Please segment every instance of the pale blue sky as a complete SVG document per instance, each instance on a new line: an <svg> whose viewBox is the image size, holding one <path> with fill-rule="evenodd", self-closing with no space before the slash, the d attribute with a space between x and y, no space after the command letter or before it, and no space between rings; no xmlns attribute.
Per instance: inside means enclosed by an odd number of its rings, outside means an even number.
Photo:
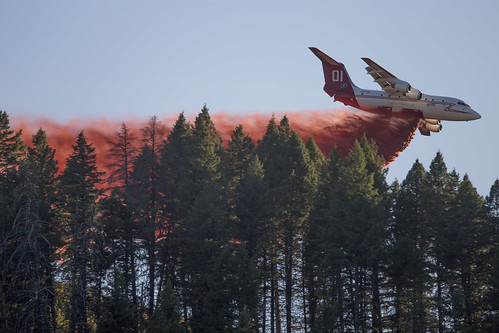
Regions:
<svg viewBox="0 0 499 333"><path fill-rule="evenodd" d="M342 104L333 102L322 90L323 82L321 65L307 47L314 45L346 65L352 79L358 86L375 89L379 88L366 73L361 57L370 57L391 72L425 93L457 97L464 100L484 117L480 120L468 123L444 122L444 130L427 138L417 134L411 144L390 167L389 180L403 179L417 157L427 168L438 150L442 152L447 166L461 174L467 173L482 195L486 195L495 179L499 176L497 90L499 42L499 1L256 1L36 1L0 1L0 108L15 116L51 118L63 122L73 119L92 117L125 120L130 118L145 119L155 114L160 117L176 115L183 110L188 114L196 114L205 102L212 112L222 111L239 114L257 111L272 113L341 108Z"/></svg>

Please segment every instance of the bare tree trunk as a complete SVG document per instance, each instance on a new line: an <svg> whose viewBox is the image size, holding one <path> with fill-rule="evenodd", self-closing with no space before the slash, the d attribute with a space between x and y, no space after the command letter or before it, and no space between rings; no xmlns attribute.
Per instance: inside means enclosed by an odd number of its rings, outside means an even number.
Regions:
<svg viewBox="0 0 499 333"><path fill-rule="evenodd" d="M275 333L275 307L276 309L275 300L275 271L275 265L273 261L271 261L271 267L270 274L271 272L270 280L271 284L270 288L271 288L270 292L271 302L270 308L271 314L270 312L271 320L271 333Z"/></svg>
<svg viewBox="0 0 499 333"><path fill-rule="evenodd" d="M442 297L442 279L441 272L437 270L437 301L438 325L438 331L439 333L443 333L444 332L444 328L443 324L444 316Z"/></svg>
<svg viewBox="0 0 499 333"><path fill-rule="evenodd" d="M263 294L263 300L262 327L262 332L266 332L266 327L267 313L266 309L267 305L267 291L268 293L267 278L268 274L267 267L267 259L266 252L264 249L263 256L263 270L262 274Z"/></svg>
<svg viewBox="0 0 499 333"><path fill-rule="evenodd" d="M274 291L275 295L274 294L275 304L276 326L276 333L282 333L282 327L280 309L280 305L278 289L278 283L274 283L274 287L275 287Z"/></svg>
<svg viewBox="0 0 499 333"><path fill-rule="evenodd" d="M381 313L380 291L379 280L379 268L376 264L373 268L372 276L373 310L372 316L373 326L373 332L383 332Z"/></svg>
<svg viewBox="0 0 499 333"><path fill-rule="evenodd" d="M292 287L293 281L292 277L293 265L293 254L292 247L293 237L292 232L286 232L285 249L285 296L286 322L286 332L291 333L292 329L292 313L291 309L292 305Z"/></svg>
<svg viewBox="0 0 499 333"><path fill-rule="evenodd" d="M360 309L359 290L360 286L359 279L359 271L358 267L355 267L354 286L354 302L353 307L354 327L354 331L355 333L359 333L360 331L360 322L359 315Z"/></svg>

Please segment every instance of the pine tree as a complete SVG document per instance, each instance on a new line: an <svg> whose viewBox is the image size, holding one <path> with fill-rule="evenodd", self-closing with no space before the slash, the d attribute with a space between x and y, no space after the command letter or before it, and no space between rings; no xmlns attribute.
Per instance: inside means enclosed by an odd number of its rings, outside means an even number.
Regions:
<svg viewBox="0 0 499 333"><path fill-rule="evenodd" d="M95 148L87 142L83 132L80 132L73 147L73 152L66 160L66 166L60 177L59 194L59 208L62 214L62 222L66 230L66 267L68 271L70 291L70 330L76 332L86 332L90 330L88 319L88 309L87 294L89 290L91 257L92 231L96 214L95 206L98 195L97 185L102 182L103 173L97 170Z"/></svg>
<svg viewBox="0 0 499 333"><path fill-rule="evenodd" d="M392 262L390 266L390 274L395 293L394 302L394 309L393 330L397 332L411 331L420 332L425 332L429 328L428 317L429 302L426 297L429 288L428 263L426 259L430 248L430 229L425 219L426 215L425 206L425 181L426 173L420 162L416 160L401 186L397 196L394 211L394 219L391 229L393 243L391 249Z"/></svg>
<svg viewBox="0 0 499 333"><path fill-rule="evenodd" d="M57 162L54 157L56 151L48 145L46 134L44 130L39 129L33 137L33 146L28 148L28 156L27 160L29 171L32 175L33 184L39 197L39 216L42 226L40 235L45 241L40 244L44 245L41 249L41 254L45 259L43 268L43 286L45 290L47 299L45 308L41 310L39 315L49 321L46 324L49 330L55 328L56 322L54 279L55 272L53 266L53 264L56 259L56 251L62 244L62 240L60 237L60 230L55 218L55 212L53 207L56 202L56 178L58 171Z"/></svg>
<svg viewBox="0 0 499 333"><path fill-rule="evenodd" d="M433 244L430 250L432 256L435 260L433 266L429 268L436 272L436 285L434 299L437 314L436 323L439 332L443 332L445 317L445 308L448 306L445 301L446 297L444 290L446 286L447 273L443 262L445 261L445 232L448 228L448 225L452 223L452 201L457 189L455 183L459 181L457 173L452 177L448 172L441 153L438 151L435 157L430 164L429 170L426 175L426 192L424 196L424 208L426 212L426 220L430 229L431 236Z"/></svg>
<svg viewBox="0 0 499 333"><path fill-rule="evenodd" d="M14 191L16 187L24 186L18 183L19 179L17 172L25 152L25 146L21 138L21 130L15 132L11 129L8 114L4 111L0 111L0 207L2 207L2 212L0 215L0 279L2 286L2 310L5 314L2 318L0 326L7 331L10 329L14 330L16 324L15 319L15 310L17 301L14 294L16 289L12 283L13 276L12 267L8 265L9 260L16 245L16 240L12 238L13 234L14 221L17 215Z"/></svg>
<svg viewBox="0 0 499 333"><path fill-rule="evenodd" d="M18 130L14 135L14 131L10 127L10 123L8 115L5 111L0 111L0 174L4 175L14 168L15 169L19 164L19 162L23 155L25 148L25 146L21 138L22 130Z"/></svg>
<svg viewBox="0 0 499 333"><path fill-rule="evenodd" d="M115 270L113 275L112 286L108 287L109 290L103 298L101 309L102 314L98 319L96 323L96 332L130 332L128 333L137 332L137 324L135 316L136 316L134 308L127 296L127 291L128 285L121 279L122 273Z"/></svg>
<svg viewBox="0 0 499 333"><path fill-rule="evenodd" d="M142 144L140 152L134 161L133 171L131 174L131 189L134 199L133 205L135 209L136 219L140 220L141 228L140 226L141 233L140 237L143 241L143 245L147 255L148 277L148 315L151 316L154 310L156 289L157 249L156 245L157 239L157 234L156 232L162 223L161 218L161 195L159 190L160 168L160 156L166 130L156 116L152 116L145 127L141 129L142 139Z"/></svg>
<svg viewBox="0 0 499 333"><path fill-rule="evenodd" d="M135 203L133 189L131 185L131 175L133 171L133 167L138 151L136 144L137 138L131 129L123 122L120 131L115 133L115 141L109 142L111 146L107 155L113 161L107 166L110 170L106 181L112 185L110 194L99 200L101 229L104 235L104 241L112 252L108 265L115 265L115 280L120 281L123 286L119 285L120 289L124 294L112 291L112 300L119 303L131 300L131 316L132 326L137 328L138 322L137 265L136 260L138 248L135 240L140 238L136 222L134 218ZM119 306L111 306L112 309L119 309ZM107 315L114 316L107 309Z"/></svg>
<svg viewBox="0 0 499 333"><path fill-rule="evenodd" d="M310 219L310 225L306 236L305 259L305 268L307 279L308 292L309 326L313 332L325 331L329 329L343 331L343 285L341 276L342 266L339 248L330 244L335 237L336 230L330 209L336 199L339 179L339 172L342 162L337 151L333 150L324 165L320 173L313 208Z"/></svg>
<svg viewBox="0 0 499 333"><path fill-rule="evenodd" d="M25 331L40 331L47 332L51 330L50 311L50 295L46 285L45 267L52 265L51 259L46 250L49 245L44 233L45 223L40 216L40 197L29 169L24 161L19 170L19 184L16 188L15 195L16 207L18 208L10 238L15 241L15 247L8 262L12 268L12 277L11 286L14 290L15 300L17 309L15 318L16 330Z"/></svg>
<svg viewBox="0 0 499 333"><path fill-rule="evenodd" d="M204 190L206 186L210 186L211 182L220 180L222 176L222 158L224 150L222 144L222 140L217 132L209 114L209 110L205 105L197 116L192 130L192 134L188 137L186 154L186 170L187 174L183 178L178 187L179 191L179 200L178 211L180 216L184 216L190 210L196 199Z"/></svg>
<svg viewBox="0 0 499 333"><path fill-rule="evenodd" d="M100 215L99 220L100 228L102 232L106 249L102 254L106 262L105 267L113 267L113 283L109 298L104 301L103 308L104 322L102 327L106 327L113 324L107 320L112 321L119 317L127 317L127 321L119 324L124 328L137 329L139 320L139 303L137 287L137 265L136 260L138 249L136 242L139 236L138 226L133 217L133 207L130 203L131 201L128 190L113 189L110 194L104 197L99 200L99 207ZM114 313L115 309L119 313ZM123 310L127 313L125 316Z"/></svg>
<svg viewBox="0 0 499 333"><path fill-rule="evenodd" d="M136 137L130 128L124 123L122 123L120 132L115 133L116 138L116 142L110 142L111 146L108 155L113 161L107 167L112 170L108 175L107 181L111 184L115 184L118 183L126 189L128 189L130 175L133 169L133 163L137 154Z"/></svg>
<svg viewBox="0 0 499 333"><path fill-rule="evenodd" d="M266 258L266 253L273 239L268 236L274 233L274 226L271 221L272 206L270 204L270 189L264 177L264 173L263 166L256 154L249 161L246 171L242 176L235 204L236 227L235 238L245 245L247 255L248 265L253 269L258 269L260 276L254 277L262 287L260 297L265 300L267 293ZM258 290L249 288L256 285L254 280L245 287L248 298L248 300L242 302L239 309L241 316L250 315L251 320L254 325L259 324L258 315L260 311L262 314L262 327L265 327L266 316L265 301L263 303L263 307L261 310L258 303L253 300L257 296ZM246 324L248 319L245 317Z"/></svg>
<svg viewBox="0 0 499 333"><path fill-rule="evenodd" d="M254 153L255 146L251 138L243 132L243 125L239 125L234 131L227 145L227 155L226 168L228 187L228 193L229 197L234 198L235 194L238 190L239 184L244 173L245 172L249 162Z"/></svg>
<svg viewBox="0 0 499 333"><path fill-rule="evenodd" d="M263 166L257 155L254 155L248 163L246 171L241 177L240 186L237 197L235 207L237 230L235 234L236 238L247 245L248 251L250 257L261 255L264 248L265 243L270 241L267 237L270 230L269 220L271 213L270 197L269 188L264 176Z"/></svg>
<svg viewBox="0 0 499 333"><path fill-rule="evenodd" d="M178 265L179 249L180 245L177 232L177 227L181 224L180 199L180 184L186 183L188 179L189 168L187 164L187 143L191 134L191 126L186 121L184 114L182 112L177 119L172 130L168 136L161 151L159 189L164 198L163 207L163 216L165 223L161 227L161 239L158 245L160 249L158 256L162 267L160 270L161 274L160 281L170 280L173 285L177 285L176 276L178 272Z"/></svg>
<svg viewBox="0 0 499 333"><path fill-rule="evenodd" d="M321 289L316 289L314 284L310 282L309 293L312 330L322 330L331 329L341 331L350 330L359 331L371 329L375 331L381 328L380 301L376 299L379 289L379 271L375 270L383 263L383 245L385 241L386 194L380 191L384 182L380 165L376 168L374 163L376 154L374 145L355 142L346 161L341 161L334 150L330 157L330 161L326 165L316 197L310 230L307 240L308 271L317 276ZM380 175L379 183L375 182L375 175ZM318 257L316 253L322 253L322 257Z"/></svg>
<svg viewBox="0 0 499 333"><path fill-rule="evenodd" d="M169 279L163 289L161 296L158 301L158 304L149 322L147 332L158 333L180 333L182 330L180 323L179 303L177 297Z"/></svg>
<svg viewBox="0 0 499 333"><path fill-rule="evenodd" d="M20 130L15 133L10 127L8 114L4 111L0 111L0 204L2 208L2 213L0 217L0 239L2 244L5 244L7 235L11 229L13 219L15 215L12 192L16 184L16 171L20 164L22 156L25 154L25 146L21 138L22 131ZM1 259L2 264L7 262L6 258ZM2 266L1 274L5 273L5 268Z"/></svg>
<svg viewBox="0 0 499 333"><path fill-rule="evenodd" d="M286 320L286 329L289 333L293 329L292 318L295 294L296 268L296 262L301 259L303 236L305 225L311 206L311 197L313 182L313 169L314 165L311 161L306 148L298 134L290 128L287 117L283 117L278 127L273 117L269 122L266 133L257 148L257 152L264 165L266 179L269 183L274 206L273 217L277 227L274 242L278 239L282 240L281 246L277 249L282 255L282 262L277 262L278 252L270 253L271 287L275 294L271 293L271 310L275 308L275 314L276 322L279 318L279 310L276 305L280 296L276 287L278 282L274 277L278 266L283 268L284 284L285 284L284 293ZM278 322L276 330L280 330ZM271 320L275 316L271 315ZM271 331L273 326L271 322Z"/></svg>
<svg viewBox="0 0 499 333"><path fill-rule="evenodd" d="M178 216L181 226L179 233L181 246L180 250L181 272L186 303L192 313L189 324L193 332L199 332L205 330L222 331L228 324L227 311L230 301L223 297L226 293L221 289L223 281L215 279L215 275L220 273L216 265L228 240L228 208L223 196L222 166L223 152L222 142L209 115L207 107L205 105L196 118L192 134L187 139L185 161L187 177L182 177L178 185ZM213 299L209 296L218 291L222 299ZM219 302L217 307L213 307L214 302Z"/></svg>
<svg viewBox="0 0 499 333"><path fill-rule="evenodd" d="M388 220L390 209L389 202L388 185L386 182L386 175L388 170L382 167L384 160L378 153L378 148L375 142L369 139L364 135L361 140L360 144L366 158L366 168L373 177L373 187L379 196L379 200L376 204L376 214L372 216L370 234L370 239L374 242L371 246L369 263L371 271L372 313L372 328L374 332L383 332L381 294L381 283L383 272L387 262L387 249L384 243L387 238Z"/></svg>
<svg viewBox="0 0 499 333"><path fill-rule="evenodd" d="M489 276L486 282L488 291L485 298L484 323L485 321L484 330L490 332L499 331L499 312L496 310L499 309L499 281L499 180L496 179L490 190L489 194L486 198L486 208L488 212L488 218L490 219L491 233L490 238L492 246L490 250L490 254L487 261L489 272Z"/></svg>
<svg viewBox="0 0 499 333"><path fill-rule="evenodd" d="M452 226L453 242L452 251L455 257L456 277L460 288L458 298L461 305L462 330L476 331L482 328L481 318L483 293L481 286L483 285L487 277L484 264L484 260L490 248L490 236L491 229L484 214L484 202L482 198L476 191L466 174L459 185L456 197L455 208L459 217Z"/></svg>

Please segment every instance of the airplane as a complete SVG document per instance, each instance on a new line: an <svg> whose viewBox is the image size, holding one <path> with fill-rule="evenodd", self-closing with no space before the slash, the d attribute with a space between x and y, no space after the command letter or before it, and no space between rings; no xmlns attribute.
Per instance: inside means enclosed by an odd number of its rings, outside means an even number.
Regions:
<svg viewBox="0 0 499 333"><path fill-rule="evenodd" d="M362 89L356 86L350 78L344 65L336 61L315 47L308 47L322 62L325 81L324 90L329 96L346 105L368 112L382 114L387 114L395 116L399 113L405 114L410 113L414 114L420 118L418 127L422 135L430 136L430 132L440 132L442 128L441 121L466 121L480 119L481 115L475 111L462 100L450 97L435 96L424 94L419 90L414 88L407 82L399 79L369 58L362 58L367 65L366 70L381 87L383 91Z"/></svg>

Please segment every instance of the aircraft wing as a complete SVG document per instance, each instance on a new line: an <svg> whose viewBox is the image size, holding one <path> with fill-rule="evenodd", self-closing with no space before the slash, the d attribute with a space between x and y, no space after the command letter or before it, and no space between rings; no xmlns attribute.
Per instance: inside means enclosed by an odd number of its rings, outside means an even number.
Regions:
<svg viewBox="0 0 499 333"><path fill-rule="evenodd" d="M368 58L361 58L366 62L368 66L366 67L367 73L373 77L374 81L380 85L380 86L387 94L400 96L404 95L411 90L410 84L398 78L370 59Z"/></svg>

